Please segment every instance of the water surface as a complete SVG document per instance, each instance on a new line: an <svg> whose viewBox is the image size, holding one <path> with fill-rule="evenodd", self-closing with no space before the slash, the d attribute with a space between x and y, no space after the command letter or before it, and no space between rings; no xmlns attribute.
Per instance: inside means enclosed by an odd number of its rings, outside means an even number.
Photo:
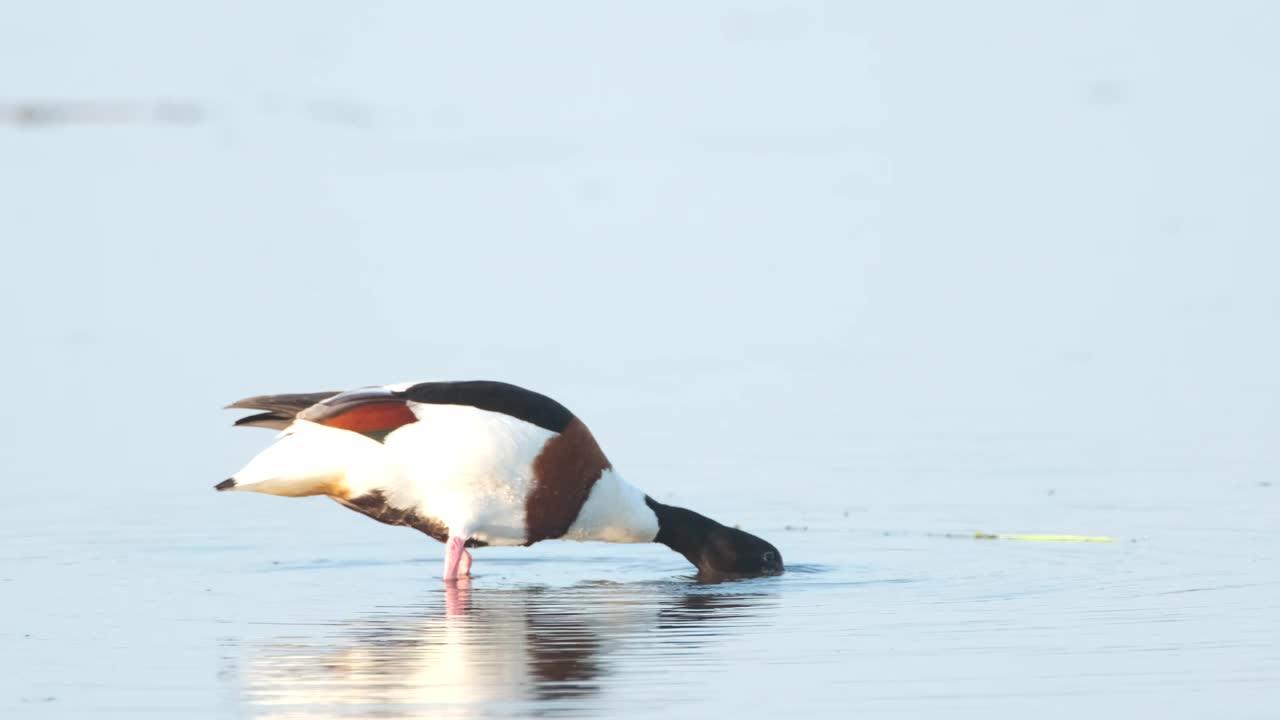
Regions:
<svg viewBox="0 0 1280 720"><path fill-rule="evenodd" d="M1280 584L1272 575L1273 487L1226 474L1128 471L1116 474L1014 473L977 487L962 473L881 475L846 506L804 498L773 512L755 495L719 501L710 475L686 501L758 532L781 547L790 569L782 576L719 582L700 581L682 558L662 547L561 543L478 550L474 578L449 587L440 580L440 545L410 530L384 527L326 501L219 495L207 488L154 505L107 498L72 525L48 525L49 504L31 497L7 518L3 556L8 664L4 701L22 716L178 714L188 717L352 718L361 717L699 716L715 712L750 717L789 708L818 713L935 714L974 718L1030 712L1057 718L1094 710L1253 717L1275 697ZM969 538L974 531L1079 531L1116 536L1107 544L1022 543ZM911 486L911 493L876 491L876 486ZM731 473L751 488L752 469ZM1131 494L1146 487L1151 499L1136 503Z"/></svg>

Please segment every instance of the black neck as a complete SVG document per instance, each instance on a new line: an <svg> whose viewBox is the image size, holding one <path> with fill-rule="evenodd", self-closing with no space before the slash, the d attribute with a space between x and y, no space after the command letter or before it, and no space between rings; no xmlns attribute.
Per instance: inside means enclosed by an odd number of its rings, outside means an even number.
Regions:
<svg viewBox="0 0 1280 720"><path fill-rule="evenodd" d="M701 570L709 570L704 553L710 542L712 534L725 526L698 513L684 508L661 504L646 495L645 502L654 512L658 519L659 531L654 541L666 545L683 556Z"/></svg>

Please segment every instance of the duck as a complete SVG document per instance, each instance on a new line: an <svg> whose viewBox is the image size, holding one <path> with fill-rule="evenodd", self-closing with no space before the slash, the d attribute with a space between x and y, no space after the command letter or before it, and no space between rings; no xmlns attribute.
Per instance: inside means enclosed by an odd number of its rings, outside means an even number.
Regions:
<svg viewBox="0 0 1280 720"><path fill-rule="evenodd" d="M688 509L659 502L619 475L584 422L553 398L509 383L485 380L400 383L338 391L253 396L231 403L227 408L259 411L237 420L233 425L278 430L275 440L238 471L214 486L218 492L243 491L288 497L327 496L339 504L387 525L412 527L445 545L443 579L449 583L472 574L472 549L490 546L529 546L545 540L563 540L661 544L682 555L704 576L746 576L779 574L785 569L780 551L766 540Z"/></svg>

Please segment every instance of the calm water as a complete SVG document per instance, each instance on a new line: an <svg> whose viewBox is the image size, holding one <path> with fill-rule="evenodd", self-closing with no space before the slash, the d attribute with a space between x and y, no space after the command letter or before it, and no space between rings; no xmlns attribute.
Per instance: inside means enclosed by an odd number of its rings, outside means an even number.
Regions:
<svg viewBox="0 0 1280 720"><path fill-rule="evenodd" d="M781 547L790 564L783 577L700 584L678 556L660 547L546 543L528 549L481 549L472 581L446 588L438 578L441 546L411 531L384 527L326 501L218 495L203 486L151 500L104 496L92 506L67 509L31 496L8 508L4 524L5 669L1 702L7 716L354 718L358 717L767 716L782 711L833 715L985 717L1107 715L1267 717L1280 695L1280 584L1274 576L1275 489L1241 472L1169 467L1120 471L1002 467L976 471L973 445L948 460L968 472L862 470L865 480L835 475L827 497L780 497L762 490L771 472L733 465L694 477L682 500L762 533ZM974 531L1114 534L1113 544L1072 544L979 540L963 536Z"/></svg>
<svg viewBox="0 0 1280 720"><path fill-rule="evenodd" d="M1226 718L1276 717L1280 703L1280 282L1280 94L1280 3L1111 0L1105 2L651 3L214 2L5 0L0 26L0 718L665 717ZM557 544L478 551L471 586L447 590L438 579L441 547L413 531L385 527L326 501L215 494L211 488L267 443L267 434L232 429L222 404L255 393L316 391L413 380L505 379L555 396L585 419L623 475L655 496L743 527L779 545L791 570L782 577L704 585L666 548ZM973 532L1107 535L1112 544L1069 544L974 540Z"/></svg>

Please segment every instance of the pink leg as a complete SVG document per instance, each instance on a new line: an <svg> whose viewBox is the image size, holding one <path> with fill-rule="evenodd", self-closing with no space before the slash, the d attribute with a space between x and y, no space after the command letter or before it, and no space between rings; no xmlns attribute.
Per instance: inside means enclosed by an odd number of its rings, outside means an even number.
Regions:
<svg viewBox="0 0 1280 720"><path fill-rule="evenodd" d="M446 617L467 617L469 600L470 578L462 577L455 582L446 584L445 592Z"/></svg>
<svg viewBox="0 0 1280 720"><path fill-rule="evenodd" d="M465 538L451 535L447 540L443 579L446 581L455 581L458 577L458 567L462 557L466 554L465 545Z"/></svg>
<svg viewBox="0 0 1280 720"><path fill-rule="evenodd" d="M460 576L470 576L470 571L472 563L472 555L464 548L463 553L459 565L458 571Z"/></svg>

